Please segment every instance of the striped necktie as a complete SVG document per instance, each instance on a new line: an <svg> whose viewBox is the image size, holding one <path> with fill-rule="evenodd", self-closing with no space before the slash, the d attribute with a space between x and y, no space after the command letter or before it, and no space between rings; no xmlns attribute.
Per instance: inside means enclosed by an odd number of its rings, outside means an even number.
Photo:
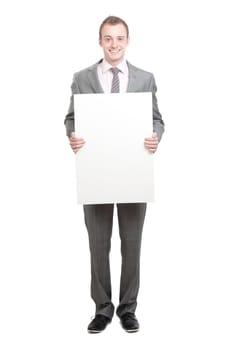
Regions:
<svg viewBox="0 0 233 350"><path fill-rule="evenodd" d="M117 67L113 67L112 69L111 67L111 70L113 74L112 85L111 89L111 93L119 93L120 91L119 77L118 74L120 71Z"/></svg>

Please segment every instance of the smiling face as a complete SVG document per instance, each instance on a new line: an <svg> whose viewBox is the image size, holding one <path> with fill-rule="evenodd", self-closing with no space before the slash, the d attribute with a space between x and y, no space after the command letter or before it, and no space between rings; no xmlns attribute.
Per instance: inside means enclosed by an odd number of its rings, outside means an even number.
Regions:
<svg viewBox="0 0 233 350"><path fill-rule="evenodd" d="M129 43L129 38L127 35L127 31L125 27L122 23L121 23L114 25L106 24L104 25L101 31L101 36L99 39L99 43L101 47L102 47L104 52L104 56L107 62L113 66L115 66L119 64L124 59L125 51Z"/></svg>

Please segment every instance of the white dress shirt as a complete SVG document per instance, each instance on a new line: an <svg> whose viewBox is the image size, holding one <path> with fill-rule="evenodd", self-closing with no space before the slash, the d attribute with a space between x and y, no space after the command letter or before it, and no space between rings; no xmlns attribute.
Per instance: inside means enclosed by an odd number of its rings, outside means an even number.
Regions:
<svg viewBox="0 0 233 350"><path fill-rule="evenodd" d="M99 80L102 87L105 93L111 93L111 88L112 84L113 74L111 70L112 67L104 58L103 61L98 65L97 70ZM128 81L128 66L125 60L120 63L120 64L116 66L120 71L118 74L120 85L120 93L123 93L127 91Z"/></svg>

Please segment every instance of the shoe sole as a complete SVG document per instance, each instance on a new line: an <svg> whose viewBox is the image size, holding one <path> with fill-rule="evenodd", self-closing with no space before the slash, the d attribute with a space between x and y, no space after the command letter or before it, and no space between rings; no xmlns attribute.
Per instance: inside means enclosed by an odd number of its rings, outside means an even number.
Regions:
<svg viewBox="0 0 233 350"><path fill-rule="evenodd" d="M139 327L138 329L129 330L125 329L126 332L129 333L135 333L139 331Z"/></svg>
<svg viewBox="0 0 233 350"><path fill-rule="evenodd" d="M102 332L102 331L88 330L88 333L93 334L97 334Z"/></svg>

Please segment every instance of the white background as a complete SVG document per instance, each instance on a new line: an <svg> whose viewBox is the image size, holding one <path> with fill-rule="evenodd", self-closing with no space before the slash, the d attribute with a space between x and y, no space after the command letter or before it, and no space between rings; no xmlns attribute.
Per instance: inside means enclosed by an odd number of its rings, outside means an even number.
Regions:
<svg viewBox="0 0 233 350"><path fill-rule="evenodd" d="M231 1L146 0L142 2L110 1L14 1L1 1L0 15L1 55L1 121L0 136L1 168L0 289L1 349L76 349L81 347L101 349L108 346L114 349L146 346L145 342L155 349L204 349L232 349L233 309L232 262L232 134L232 30ZM96 336L87 335L86 328L95 309L89 296L89 257L87 236L83 221L82 207L76 204L75 171L74 156L69 148L63 123L68 106L73 73L96 62L102 55L98 42L98 28L103 19L110 14L121 16L129 23L131 42L127 57L131 63L154 73L157 82L159 107L166 123L166 132L155 158L156 172L156 202L149 205L145 224L142 251L142 275L137 315L141 324L141 332L132 336L123 332L116 317L104 333ZM117 305L120 269L119 238L115 219L111 256L113 288L113 300Z"/></svg>

